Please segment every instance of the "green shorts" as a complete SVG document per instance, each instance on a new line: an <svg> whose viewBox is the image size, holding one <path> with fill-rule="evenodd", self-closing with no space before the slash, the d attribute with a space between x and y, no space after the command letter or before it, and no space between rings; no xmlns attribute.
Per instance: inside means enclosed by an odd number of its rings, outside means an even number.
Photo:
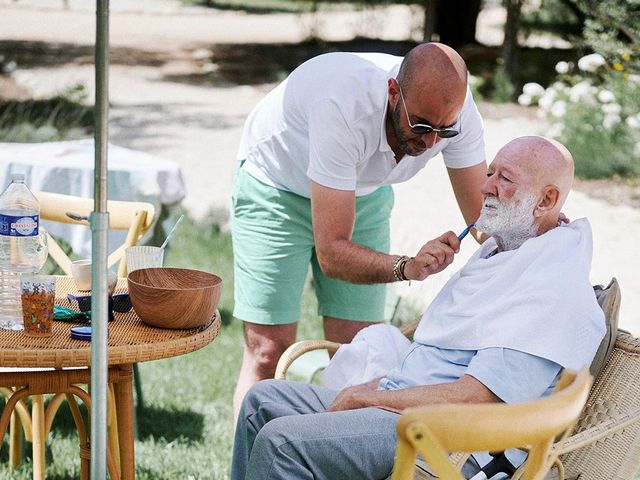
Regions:
<svg viewBox="0 0 640 480"><path fill-rule="evenodd" d="M355 321L382 321L384 316L386 284L357 285L327 277L322 273L315 254L310 199L266 185L239 168L234 181L232 200L232 230L235 284L235 317L253 323L270 325L295 323L300 317L300 301L310 262L311 263L319 315ZM356 199L356 219L352 240L376 251L388 253L390 245L389 220L393 202L393 192L390 186L385 186L368 195Z"/></svg>

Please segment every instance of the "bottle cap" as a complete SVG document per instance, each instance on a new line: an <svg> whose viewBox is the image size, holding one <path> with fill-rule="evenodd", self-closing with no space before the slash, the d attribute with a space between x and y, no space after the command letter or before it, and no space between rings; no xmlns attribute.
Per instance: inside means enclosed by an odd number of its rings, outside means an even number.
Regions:
<svg viewBox="0 0 640 480"><path fill-rule="evenodd" d="M19 182L24 182L25 180L25 175L21 173L12 173L11 176L12 181Z"/></svg>

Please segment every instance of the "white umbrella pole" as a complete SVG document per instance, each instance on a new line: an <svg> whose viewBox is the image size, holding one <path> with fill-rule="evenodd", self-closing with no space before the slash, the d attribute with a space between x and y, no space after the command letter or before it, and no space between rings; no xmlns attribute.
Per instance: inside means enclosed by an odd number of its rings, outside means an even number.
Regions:
<svg viewBox="0 0 640 480"><path fill-rule="evenodd" d="M91 480L102 480L106 478L107 424L107 389L108 357L107 341L108 299L107 264L107 232L109 221L109 215L107 211L107 166L108 122L109 8L109 0L97 0L96 15L95 80L96 91L95 98L95 134L94 209L90 218L92 233L92 298L92 338L91 363Z"/></svg>

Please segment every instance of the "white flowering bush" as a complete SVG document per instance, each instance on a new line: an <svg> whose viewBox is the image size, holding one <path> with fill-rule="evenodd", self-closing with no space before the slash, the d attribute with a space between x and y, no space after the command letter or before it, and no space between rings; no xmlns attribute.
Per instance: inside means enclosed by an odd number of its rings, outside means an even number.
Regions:
<svg viewBox="0 0 640 480"><path fill-rule="evenodd" d="M560 62L556 65L557 81L545 89L536 83L525 84L518 101L522 105L539 105L539 115L547 120L548 127L546 134L559 140L567 146L574 156L577 175L586 178L601 178L615 175L628 176L640 175L640 76L629 70L632 58L629 54L623 52L615 62L609 62L601 54L595 53L580 58L576 65L570 62Z"/></svg>

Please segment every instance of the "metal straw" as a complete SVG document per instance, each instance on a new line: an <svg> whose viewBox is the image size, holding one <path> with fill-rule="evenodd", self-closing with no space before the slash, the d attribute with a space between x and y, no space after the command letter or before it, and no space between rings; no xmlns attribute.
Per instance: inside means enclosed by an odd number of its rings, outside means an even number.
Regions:
<svg viewBox="0 0 640 480"><path fill-rule="evenodd" d="M177 227L183 219L184 218L184 214L182 214L177 221L171 230L162 244L160 248L160 249L164 249L168 243L169 240L172 235L176 229Z"/></svg>

